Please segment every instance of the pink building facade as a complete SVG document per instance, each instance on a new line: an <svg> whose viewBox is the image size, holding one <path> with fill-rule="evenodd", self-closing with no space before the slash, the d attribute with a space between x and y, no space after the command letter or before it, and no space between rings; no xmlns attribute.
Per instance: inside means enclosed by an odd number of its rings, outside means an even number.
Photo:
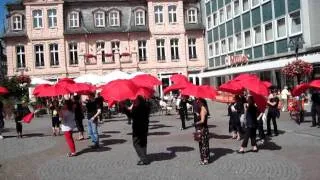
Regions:
<svg viewBox="0 0 320 180"><path fill-rule="evenodd" d="M197 75L205 66L204 31L204 27L201 17L201 8L199 0L135 0L131 1L121 0L106 0L102 1L76 0L24 0L23 3L8 5L8 27L5 34L6 48L8 59L8 75L13 76L23 73L32 77L39 77L49 80L54 80L61 77L76 77L86 73L91 73L101 75L116 70L120 70L130 73L138 71L149 73L162 79L167 86L171 83L168 78L174 73L181 73L189 76L194 83L200 83Z"/></svg>

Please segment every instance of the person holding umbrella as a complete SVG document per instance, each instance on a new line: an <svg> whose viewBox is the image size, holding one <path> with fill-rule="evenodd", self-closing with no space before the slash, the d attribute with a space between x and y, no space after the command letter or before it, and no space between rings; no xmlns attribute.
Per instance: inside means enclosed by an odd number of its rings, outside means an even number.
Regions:
<svg viewBox="0 0 320 180"><path fill-rule="evenodd" d="M268 107L267 120L267 136L271 136L271 128L270 121L272 120L273 125L274 129L274 133L276 137L278 134L276 118L278 117L280 112L279 111L278 106L279 102L279 98L275 95L277 95L277 91L276 90L272 90L272 94L270 94L267 103Z"/></svg>
<svg viewBox="0 0 320 180"><path fill-rule="evenodd" d="M15 114L16 129L17 133L17 138L22 138L22 131L23 127L22 124L22 120L24 116L30 113L30 111L28 107L26 102L24 100L21 104L19 103L17 104L16 109L14 114Z"/></svg>
<svg viewBox="0 0 320 180"><path fill-rule="evenodd" d="M232 132L232 139L235 139L240 140L241 125L240 118L241 114L244 110L243 109L243 104L239 95L236 95L234 98L235 102L229 105L228 109L228 113L230 117L229 122L229 132Z"/></svg>

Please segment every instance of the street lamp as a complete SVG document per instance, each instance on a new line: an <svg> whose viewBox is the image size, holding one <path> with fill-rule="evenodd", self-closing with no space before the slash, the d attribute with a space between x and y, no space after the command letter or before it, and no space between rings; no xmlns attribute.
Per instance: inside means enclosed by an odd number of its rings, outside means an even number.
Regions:
<svg viewBox="0 0 320 180"><path fill-rule="evenodd" d="M300 48L303 48L303 44L305 43L302 36L301 36L294 38L290 39L288 46L288 47L292 49L293 47L295 51L296 60L297 58L298 60L298 52Z"/></svg>

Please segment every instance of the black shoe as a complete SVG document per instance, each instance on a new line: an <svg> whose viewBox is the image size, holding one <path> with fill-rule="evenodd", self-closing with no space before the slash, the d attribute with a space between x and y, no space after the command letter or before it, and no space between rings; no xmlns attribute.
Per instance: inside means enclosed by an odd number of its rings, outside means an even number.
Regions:
<svg viewBox="0 0 320 180"><path fill-rule="evenodd" d="M239 154L244 154L246 152L244 151L237 150L236 152Z"/></svg>
<svg viewBox="0 0 320 180"><path fill-rule="evenodd" d="M276 133L275 132L274 136L278 136L280 134Z"/></svg>
<svg viewBox="0 0 320 180"><path fill-rule="evenodd" d="M267 133L266 136L271 136L271 133Z"/></svg>
<svg viewBox="0 0 320 180"><path fill-rule="evenodd" d="M93 149L99 149L101 147L97 144L94 145L90 147Z"/></svg>
<svg viewBox="0 0 320 180"><path fill-rule="evenodd" d="M151 163L147 161L143 161L141 160L139 161L138 161L137 165L141 166L144 165L149 165Z"/></svg>
<svg viewBox="0 0 320 180"><path fill-rule="evenodd" d="M309 127L316 127L316 125L314 124Z"/></svg>

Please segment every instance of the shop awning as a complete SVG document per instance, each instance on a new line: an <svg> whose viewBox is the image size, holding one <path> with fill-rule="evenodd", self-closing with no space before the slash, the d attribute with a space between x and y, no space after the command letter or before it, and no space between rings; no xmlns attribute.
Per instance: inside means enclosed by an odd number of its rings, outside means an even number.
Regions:
<svg viewBox="0 0 320 180"><path fill-rule="evenodd" d="M275 69L279 69L283 67L297 58L293 57L290 57L292 58L280 59L276 60L268 61L252 64L235 67L228 67L223 69L208 71L210 72L203 72L199 74L199 78L214 77L235 74L249 72L255 72L271 70ZM304 56L300 56L299 59L301 59L307 62L312 63L320 63L320 54L316 53L314 54L309 54Z"/></svg>

